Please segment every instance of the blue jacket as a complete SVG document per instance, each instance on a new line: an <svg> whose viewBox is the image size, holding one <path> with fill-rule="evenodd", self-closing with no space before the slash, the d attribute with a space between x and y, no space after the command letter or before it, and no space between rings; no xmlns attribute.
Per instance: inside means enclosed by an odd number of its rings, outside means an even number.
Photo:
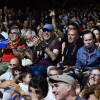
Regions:
<svg viewBox="0 0 100 100"><path fill-rule="evenodd" d="M81 67L79 66L84 67L85 67L86 70L91 70L95 68L95 67L99 67L100 65L100 51L98 49L97 45L95 45L93 51L91 52L92 54L89 62L88 63L87 65L88 54L87 56L87 50L85 46L81 47L78 51L77 56L77 60L75 66L74 72L75 70L75 69Z"/></svg>

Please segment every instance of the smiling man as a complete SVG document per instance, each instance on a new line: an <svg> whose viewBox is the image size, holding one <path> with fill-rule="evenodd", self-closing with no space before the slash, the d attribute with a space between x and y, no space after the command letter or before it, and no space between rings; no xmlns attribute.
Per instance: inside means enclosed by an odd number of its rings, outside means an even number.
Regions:
<svg viewBox="0 0 100 100"><path fill-rule="evenodd" d="M76 96L76 91L75 93L76 86L76 82L74 78L68 75L62 74L64 75L58 75L50 76L49 79L50 83L51 81L52 91L54 93L56 100L86 100L78 96Z"/></svg>
<svg viewBox="0 0 100 100"><path fill-rule="evenodd" d="M37 66L33 67L35 66L32 66L27 68L32 74L33 75L42 75L47 76L47 67L51 65L56 66L59 61L60 61L61 57L61 51L62 43L59 41L54 32L54 29L52 25L50 24L45 24L43 27L43 33L42 37L43 39L43 43L40 47L38 44L37 46L38 42L36 37L34 37L34 46L35 46L39 47L35 50L37 51L33 54L33 59L34 58L36 59L36 55L35 58L34 55L38 54L37 55L38 61L37 63Z"/></svg>

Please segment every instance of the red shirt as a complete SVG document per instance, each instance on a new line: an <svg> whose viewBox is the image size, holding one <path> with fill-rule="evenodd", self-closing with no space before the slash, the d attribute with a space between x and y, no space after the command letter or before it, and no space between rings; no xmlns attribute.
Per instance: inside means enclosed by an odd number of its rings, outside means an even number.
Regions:
<svg viewBox="0 0 100 100"><path fill-rule="evenodd" d="M5 51L2 57L2 62L10 62L10 60L14 57L15 57L13 53L10 45L8 45L8 47ZM15 48L17 48L17 44L19 43L20 39L18 39L14 45ZM25 44L24 44L20 47L24 48L25 46Z"/></svg>

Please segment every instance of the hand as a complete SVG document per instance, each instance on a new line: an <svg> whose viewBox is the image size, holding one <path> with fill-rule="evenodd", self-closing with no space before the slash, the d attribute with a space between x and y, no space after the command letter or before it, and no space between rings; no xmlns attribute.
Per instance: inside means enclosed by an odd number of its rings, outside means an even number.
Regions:
<svg viewBox="0 0 100 100"><path fill-rule="evenodd" d="M69 66L67 65L62 67L64 68L63 71L65 72L69 71Z"/></svg>
<svg viewBox="0 0 100 100"><path fill-rule="evenodd" d="M17 50L21 58L22 59L23 59L25 52L26 48L25 50L25 46L23 49L20 45L19 47L18 45Z"/></svg>
<svg viewBox="0 0 100 100"><path fill-rule="evenodd" d="M33 37L34 46L36 46L36 47L41 43L41 39L37 36Z"/></svg>
<svg viewBox="0 0 100 100"><path fill-rule="evenodd" d="M34 89L30 87L30 90L33 91L29 93L29 94L31 98L31 100L39 100L36 94Z"/></svg>
<svg viewBox="0 0 100 100"><path fill-rule="evenodd" d="M13 41L9 39L8 38L8 42L12 49L14 46L13 45Z"/></svg>
<svg viewBox="0 0 100 100"><path fill-rule="evenodd" d="M91 71L86 71L84 72L83 73L84 76L89 76L90 72Z"/></svg>
<svg viewBox="0 0 100 100"><path fill-rule="evenodd" d="M78 67L75 71L75 74L78 75L79 74L79 70Z"/></svg>
<svg viewBox="0 0 100 100"><path fill-rule="evenodd" d="M51 17L55 17L55 11L53 10L48 10L50 11L50 15Z"/></svg>
<svg viewBox="0 0 100 100"><path fill-rule="evenodd" d="M95 81L94 80L90 78L88 84L86 84L90 87L95 84Z"/></svg>

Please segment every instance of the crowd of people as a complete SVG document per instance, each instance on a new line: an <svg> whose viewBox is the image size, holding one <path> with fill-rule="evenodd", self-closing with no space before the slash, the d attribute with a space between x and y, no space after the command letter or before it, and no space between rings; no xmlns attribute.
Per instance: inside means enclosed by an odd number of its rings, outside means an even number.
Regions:
<svg viewBox="0 0 100 100"><path fill-rule="evenodd" d="M0 96L1 100L99 100L100 98L100 9L96 8L76 8L52 10L30 10L29 7L25 8L25 12L21 9L16 10L12 9L8 9L5 5L4 8L0 8L0 82L1 80L0 87Z"/></svg>

